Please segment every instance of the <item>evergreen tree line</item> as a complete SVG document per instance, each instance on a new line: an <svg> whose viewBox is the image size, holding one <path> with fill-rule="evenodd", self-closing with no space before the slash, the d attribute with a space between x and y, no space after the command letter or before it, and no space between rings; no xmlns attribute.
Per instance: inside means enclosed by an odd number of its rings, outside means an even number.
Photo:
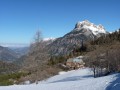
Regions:
<svg viewBox="0 0 120 90"><path fill-rule="evenodd" d="M119 30L112 33L110 33L106 35L104 35L99 38L95 40L90 42L91 45L99 45L108 44L108 45L115 42L115 41L119 41L120 43L120 28Z"/></svg>

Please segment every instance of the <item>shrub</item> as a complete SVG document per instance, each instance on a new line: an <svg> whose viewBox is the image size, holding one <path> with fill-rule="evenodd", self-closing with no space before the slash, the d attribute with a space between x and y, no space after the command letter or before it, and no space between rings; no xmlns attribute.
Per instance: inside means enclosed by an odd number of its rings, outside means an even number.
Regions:
<svg viewBox="0 0 120 90"><path fill-rule="evenodd" d="M0 86L12 85L16 83L13 81L17 81L23 76L29 75L27 74L29 73L18 72L17 73L5 74L0 75Z"/></svg>

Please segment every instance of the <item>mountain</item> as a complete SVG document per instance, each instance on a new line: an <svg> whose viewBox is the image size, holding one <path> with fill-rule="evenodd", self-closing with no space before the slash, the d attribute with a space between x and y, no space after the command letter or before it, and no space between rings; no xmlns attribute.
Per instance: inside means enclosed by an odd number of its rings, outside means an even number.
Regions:
<svg viewBox="0 0 120 90"><path fill-rule="evenodd" d="M17 53L16 53L12 50L6 47L4 47L0 46L0 59L1 61L5 61L9 62L17 60L19 56L18 55Z"/></svg>
<svg viewBox="0 0 120 90"><path fill-rule="evenodd" d="M90 22L85 20L85 21L80 22L76 23L76 24L73 30L62 37L54 39L55 40L49 40L51 39L44 40L38 43L33 43L31 46L29 54L25 57L21 58L20 61L23 60L22 69L26 71L29 71L31 73L35 73L31 75L33 76L29 76L29 80L30 80L34 81L36 78L36 74L37 76L39 72L39 76L37 78L40 80L42 80L44 78L46 78L46 75L51 75L51 72L53 73L57 73L55 72L59 71L59 67L57 66L50 66L51 63L51 62L54 63L55 60L56 61L55 64L57 63L57 64L62 61L62 62L67 59L65 58L64 57L64 55L69 55L73 50L81 47L82 40L84 42L82 43L89 41L89 40L93 40L103 35L108 34L102 25L95 25L91 23ZM50 67L51 67L56 69L51 71L49 72L47 72L46 71L50 69ZM50 56L59 56L57 57L53 57L53 58ZM63 56L63 57L59 57L62 56ZM50 64L49 63L50 60ZM45 70L45 72L43 71ZM42 77L42 79L40 78Z"/></svg>
<svg viewBox="0 0 120 90"><path fill-rule="evenodd" d="M29 47L7 47L9 48L15 52L18 56L19 57L20 57L27 54L29 51Z"/></svg>
<svg viewBox="0 0 120 90"><path fill-rule="evenodd" d="M102 25L96 25L92 23L87 20L84 21L76 23L75 28L73 30L62 37L55 39L52 43L47 46L47 47L49 51L52 55L64 55L68 54L73 51L74 48L76 48L80 47L82 42L87 42L85 41L93 40L99 37L108 33Z"/></svg>
<svg viewBox="0 0 120 90"><path fill-rule="evenodd" d="M101 24L97 25L96 25L92 23L87 20L81 22L79 22L75 25L75 29L73 30L78 31L82 29L87 29L87 30L92 32L93 34L97 36L97 35L101 34L105 33L103 34L107 33L105 29Z"/></svg>
<svg viewBox="0 0 120 90"><path fill-rule="evenodd" d="M45 45L49 45L50 44L56 40L56 38L45 38L44 37L43 42Z"/></svg>

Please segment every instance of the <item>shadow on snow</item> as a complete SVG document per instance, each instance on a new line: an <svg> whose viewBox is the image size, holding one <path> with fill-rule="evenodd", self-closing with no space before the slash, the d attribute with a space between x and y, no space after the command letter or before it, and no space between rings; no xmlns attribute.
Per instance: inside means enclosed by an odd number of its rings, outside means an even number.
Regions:
<svg viewBox="0 0 120 90"><path fill-rule="evenodd" d="M62 82L75 81L81 80L85 78L94 77L91 75L87 75L89 76L76 76L64 78L64 79L51 82L50 83Z"/></svg>
<svg viewBox="0 0 120 90"><path fill-rule="evenodd" d="M110 84L105 90L120 90L120 74L117 74L116 77L116 81L115 79L112 83L111 81Z"/></svg>

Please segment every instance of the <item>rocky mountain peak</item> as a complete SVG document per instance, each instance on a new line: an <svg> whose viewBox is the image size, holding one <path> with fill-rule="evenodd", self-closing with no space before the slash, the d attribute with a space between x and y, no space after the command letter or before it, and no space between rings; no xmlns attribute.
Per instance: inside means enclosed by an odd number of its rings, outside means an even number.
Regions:
<svg viewBox="0 0 120 90"><path fill-rule="evenodd" d="M85 25L90 26L92 23L87 20L82 21L80 23L80 21L76 23L75 28L81 28Z"/></svg>
<svg viewBox="0 0 120 90"><path fill-rule="evenodd" d="M77 22L75 26L74 31L78 31L82 29L90 30L94 35L99 35L97 34L104 33L105 35L106 31L105 29L101 24L97 25L94 25L96 24L89 22L91 21L85 20L84 21L78 22Z"/></svg>
<svg viewBox="0 0 120 90"><path fill-rule="evenodd" d="M51 43L47 45L47 48L52 55L67 55L71 52L72 52L74 48L77 48L81 46L82 41L86 42L92 40L94 40L99 37L106 34L106 32L103 26L101 25L96 25L87 20L85 20L81 22L77 22L74 29L70 32L69 32L62 37L56 39Z"/></svg>
<svg viewBox="0 0 120 90"><path fill-rule="evenodd" d="M101 29L105 29L100 23L98 26L97 24L97 28Z"/></svg>

